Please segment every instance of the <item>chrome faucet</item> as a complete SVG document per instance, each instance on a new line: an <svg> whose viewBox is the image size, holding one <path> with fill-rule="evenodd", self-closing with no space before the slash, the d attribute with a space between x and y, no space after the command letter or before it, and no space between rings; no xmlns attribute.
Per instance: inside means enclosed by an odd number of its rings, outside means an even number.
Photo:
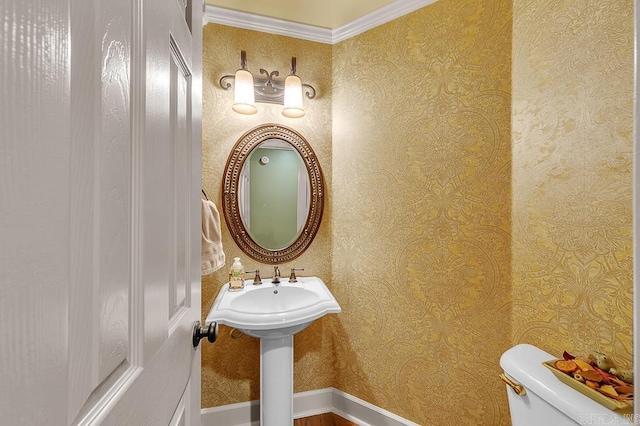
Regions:
<svg viewBox="0 0 640 426"><path fill-rule="evenodd" d="M281 274L278 266L274 266L274 274L272 280L272 284L279 285L281 281L280 280Z"/></svg>

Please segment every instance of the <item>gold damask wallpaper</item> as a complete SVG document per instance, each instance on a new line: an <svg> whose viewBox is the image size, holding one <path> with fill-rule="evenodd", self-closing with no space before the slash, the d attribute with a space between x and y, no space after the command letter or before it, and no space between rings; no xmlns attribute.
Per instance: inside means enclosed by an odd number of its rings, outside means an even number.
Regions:
<svg viewBox="0 0 640 426"><path fill-rule="evenodd" d="M333 141L333 292L344 307L336 326L336 388L423 425L508 425L509 419L505 390L499 379L499 357L510 345L511 295L510 266L511 135L511 2L498 0L441 0L422 9L334 46Z"/></svg>
<svg viewBox="0 0 640 426"><path fill-rule="evenodd" d="M632 181L633 83L633 0L572 1L515 0L514 4L513 87L513 343L529 342L559 356L563 350L584 354L596 350L610 354L622 363L631 366L632 354Z"/></svg>
<svg viewBox="0 0 640 426"><path fill-rule="evenodd" d="M307 41L212 24L203 27L203 188L221 211L221 192L224 167L229 153L236 142L247 130L264 123L278 123L295 129L307 139L317 156L327 185L332 180L331 93L331 46ZM236 333L241 338L231 339L229 328L221 326L219 340L213 345L202 345L202 407L211 407L259 399L259 339ZM297 73L303 81L316 87L317 97L312 101L305 101L306 115L299 119L290 119L281 115L282 105L258 104L258 113L249 117L232 112L233 91L222 91L217 82L224 74L233 74L240 66L240 50L247 51L248 68L257 76L260 68L280 71L280 77L288 75L291 57L297 57ZM329 319L322 319L315 322L294 339L295 375L295 392L332 387L334 375L333 364L333 334L330 330ZM330 285L331 271L329 259L331 248L331 194L327 195L321 229L307 252L290 264L279 265L284 276L291 267L304 267L305 274L320 276ZM258 263L247 257L234 243L223 220L222 226L223 244L228 265L221 270L202 279L202 318L206 317L221 286L228 281L227 273L234 256L240 256L247 270L259 268L263 277L272 277L272 266Z"/></svg>
<svg viewBox="0 0 640 426"><path fill-rule="evenodd" d="M554 354L600 350L630 366L632 343L632 173L633 1L612 0L576 2L565 0L443 0L333 46L209 24L204 29L204 96L203 187L219 203L222 172L229 149L246 130L267 121L291 126L308 138L322 163L329 194L321 231L308 252L295 262L305 273L323 277L343 307L342 314L328 316L295 337L295 392L332 386L422 425L510 425L505 389L498 379L500 354L520 342L532 343ZM261 104L257 116L241 116L230 111L232 93L217 88L218 78L239 68L239 50L247 50L250 70L259 68L287 70L290 56L298 56L298 74L320 91L318 99L308 102L308 115L298 121L281 117L279 107ZM217 344L203 346L202 407L208 407L259 399L258 340L245 336L233 340L225 327ZM227 274L224 270L203 280L203 318ZM247 268L258 266L239 251L223 226L226 258L241 255Z"/></svg>

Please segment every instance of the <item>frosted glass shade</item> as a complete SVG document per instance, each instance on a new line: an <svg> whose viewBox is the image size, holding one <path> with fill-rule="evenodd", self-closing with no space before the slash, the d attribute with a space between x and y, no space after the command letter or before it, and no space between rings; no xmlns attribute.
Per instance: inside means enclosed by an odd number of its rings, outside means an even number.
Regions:
<svg viewBox="0 0 640 426"><path fill-rule="evenodd" d="M300 78L295 75L290 75L285 78L284 101L284 108L282 112L283 115L290 118L298 118L304 116L305 112L303 106L302 83Z"/></svg>
<svg viewBox="0 0 640 426"><path fill-rule="evenodd" d="M248 70L240 69L235 73L234 90L234 103L232 109L236 112L249 115L258 112L255 103L253 77L251 73Z"/></svg>

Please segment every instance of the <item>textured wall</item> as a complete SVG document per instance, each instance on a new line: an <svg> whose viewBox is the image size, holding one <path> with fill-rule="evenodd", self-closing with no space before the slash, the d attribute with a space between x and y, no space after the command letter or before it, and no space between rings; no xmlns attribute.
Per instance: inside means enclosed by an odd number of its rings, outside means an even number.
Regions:
<svg viewBox="0 0 640 426"><path fill-rule="evenodd" d="M278 123L292 128L302 134L313 148L321 165L327 184L331 182L331 46L297 39L232 28L220 25L208 24L203 29L204 45L203 60L203 188L221 209L221 184L226 159L235 142L248 130L263 123ZM259 399L259 340L245 335L238 339L230 339L228 327L220 327L220 340L214 345L203 345L202 376L202 407L210 407ZM231 111L233 92L219 89L218 80L222 75L234 73L240 66L240 50L247 51L249 69L257 76L259 69L280 70L281 76L288 75L291 56L297 56L297 73L305 82L314 86L319 93L314 101L306 101L307 115L299 119L289 119L281 115L282 106L258 104L259 113L251 116L244 116ZM329 319L321 319L295 337L295 392L330 387L333 381L333 345ZM280 265L284 275L292 266L305 268L305 274L320 276L330 285L331 271L328 260L331 247L331 193L329 193L322 224L316 238L306 253L290 264ZM223 222L223 244L227 259L227 267L203 279L202 316L206 317L220 288L227 280L227 270L234 256L240 256L247 269L261 268L263 278L272 276L272 266L261 265L244 255L234 243Z"/></svg>
<svg viewBox="0 0 640 426"><path fill-rule="evenodd" d="M334 46L207 24L204 30L204 188L219 202L222 171L228 151L245 130L266 121L289 125L307 137L323 165L329 198L319 236L296 264L325 279L344 308L342 314L322 319L296 337L295 391L333 386L421 424L510 424L504 390L497 378L500 353L517 342L533 343L552 353L599 349L630 365L632 338L631 281L633 22L631 1L586 2L518 0L513 2L496 0L443 0ZM299 121L281 117L278 107L261 105L258 116L240 116L230 111L231 94L216 87L219 77L238 68L240 49L248 50L250 68L287 69L290 55L298 56L299 72L320 90L319 100L308 102L309 114ZM203 408L258 398L258 341L247 336L232 341L224 327L218 344L203 346ZM208 312L227 271L203 280L203 316ZM223 228L226 256L242 255ZM255 264L243 255L247 267Z"/></svg>
<svg viewBox="0 0 640 426"><path fill-rule="evenodd" d="M336 322L336 388L423 425L473 424L509 424L506 396L498 377L500 354L510 346L510 253L510 235L511 1L494 0L443 0L334 46L333 185L333 291L344 307Z"/></svg>
<svg viewBox="0 0 640 426"><path fill-rule="evenodd" d="M515 343L529 342L555 354L567 350L579 353L599 350L630 366L632 357L632 192L633 0L586 1L577 3L573 1L516 0L514 4L513 91L513 332Z"/></svg>

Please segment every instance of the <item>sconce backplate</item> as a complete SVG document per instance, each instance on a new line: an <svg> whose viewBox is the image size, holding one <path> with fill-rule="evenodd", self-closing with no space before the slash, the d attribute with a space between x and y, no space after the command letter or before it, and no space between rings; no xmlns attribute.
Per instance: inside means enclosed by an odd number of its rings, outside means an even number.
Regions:
<svg viewBox="0 0 640 426"><path fill-rule="evenodd" d="M264 69L260 69L260 74L266 77L253 77L255 102L284 105L284 89L285 87L284 80L278 80L273 77L279 77L279 71L274 71L270 72ZM219 85L224 90L230 90L232 86L231 82L235 80L235 75L225 75L219 79ZM306 83L302 83L303 91L305 95L308 99L314 99L316 95L316 91L314 87ZM246 69L246 57L243 55L243 69ZM295 71L295 58L292 58L292 71Z"/></svg>

